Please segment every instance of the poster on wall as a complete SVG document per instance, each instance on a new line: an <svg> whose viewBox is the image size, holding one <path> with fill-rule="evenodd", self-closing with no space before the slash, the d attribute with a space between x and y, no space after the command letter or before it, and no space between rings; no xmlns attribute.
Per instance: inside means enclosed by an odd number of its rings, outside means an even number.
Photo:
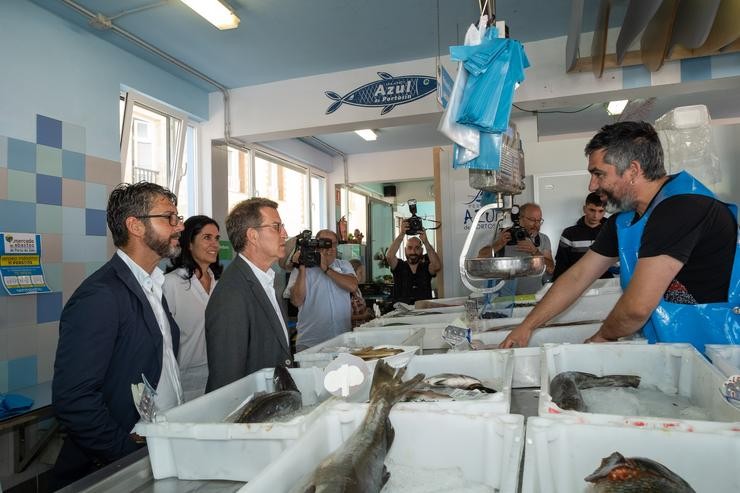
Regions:
<svg viewBox="0 0 740 493"><path fill-rule="evenodd" d="M379 79L356 88L343 95L337 93L333 91L325 91L325 95L334 102L326 109L325 114L332 114L344 104L359 107L382 107L381 116L393 110L396 106L409 103L429 95L437 89L437 81L435 77L416 75L393 76L385 72L378 72Z"/></svg>
<svg viewBox="0 0 740 493"><path fill-rule="evenodd" d="M46 282L41 263L41 235L30 233L11 233L5 232L0 234L0 274L5 291L10 295L19 295L51 292Z"/></svg>

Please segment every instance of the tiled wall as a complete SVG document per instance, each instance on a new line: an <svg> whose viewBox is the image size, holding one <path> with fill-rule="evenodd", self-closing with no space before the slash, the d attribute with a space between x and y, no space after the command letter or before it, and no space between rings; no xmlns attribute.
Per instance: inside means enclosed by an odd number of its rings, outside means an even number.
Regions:
<svg viewBox="0 0 740 493"><path fill-rule="evenodd" d="M114 250L106 225L105 210L109 192L121 179L120 163L87 155L85 127L37 115L36 120L36 143L0 135L0 231L39 233L42 238L42 258L44 273L52 293L35 295L9 296L0 287L0 392L10 391L51 379L58 336L58 321L63 305L86 276L93 272L109 259Z"/></svg>

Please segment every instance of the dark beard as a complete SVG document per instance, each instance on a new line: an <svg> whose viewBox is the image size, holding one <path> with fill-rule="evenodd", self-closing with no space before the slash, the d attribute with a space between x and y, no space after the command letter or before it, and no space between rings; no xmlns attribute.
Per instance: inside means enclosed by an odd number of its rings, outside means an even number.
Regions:
<svg viewBox="0 0 740 493"><path fill-rule="evenodd" d="M179 245L175 246L170 245L170 241L173 237L178 239L179 235L173 235L166 239L160 239L156 237L152 228L146 228L144 239L145 244L155 252L160 258L172 258L176 257L180 254L181 248Z"/></svg>
<svg viewBox="0 0 740 493"><path fill-rule="evenodd" d="M407 255L407 261L410 265L414 265L419 263L421 257L418 255L413 254L411 255Z"/></svg>

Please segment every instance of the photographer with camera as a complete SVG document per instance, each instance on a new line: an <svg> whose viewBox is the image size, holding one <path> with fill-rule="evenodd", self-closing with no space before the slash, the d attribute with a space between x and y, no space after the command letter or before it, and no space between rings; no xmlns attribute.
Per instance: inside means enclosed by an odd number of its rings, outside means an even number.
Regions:
<svg viewBox="0 0 740 493"><path fill-rule="evenodd" d="M431 279L441 270L441 260L428 240L420 219L416 214L416 201L412 199L408 203L412 216L402 222L399 235L393 241L386 254L386 259L391 269L394 281L393 298L395 302L401 302L412 305L418 300L432 299ZM413 236L406 241L405 251L406 261L399 259L396 255L403 240L406 235ZM428 252L424 255L422 245Z"/></svg>
<svg viewBox="0 0 740 493"><path fill-rule="evenodd" d="M350 295L358 289L358 283L352 264L345 260L337 259L337 251L338 237L332 230L320 230L312 240L310 231L306 230L296 238L296 251L291 259L298 265L292 270L287 288L290 292L290 300L298 308L296 353L350 330L352 326L351 317L352 312Z"/></svg>
<svg viewBox="0 0 740 493"><path fill-rule="evenodd" d="M541 206L534 203L527 203L519 207L512 206L511 215L513 227L499 231L491 246L483 247L479 252L479 257L491 257L495 251L495 256L515 257L534 256L543 256L546 264L546 274L552 274L555 268L555 264L552 255L550 238L546 235L539 232L543 222ZM516 278L517 285L516 294L534 294L543 286L544 273L542 276Z"/></svg>

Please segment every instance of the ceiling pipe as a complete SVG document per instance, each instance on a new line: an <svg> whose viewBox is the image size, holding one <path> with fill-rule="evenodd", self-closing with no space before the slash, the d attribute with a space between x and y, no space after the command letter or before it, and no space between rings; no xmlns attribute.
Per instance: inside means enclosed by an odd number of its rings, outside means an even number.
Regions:
<svg viewBox="0 0 740 493"><path fill-rule="evenodd" d="M206 82L214 87L221 92L224 106L224 139L227 145L233 141L245 146L247 144L242 141L231 137L230 110L230 96L228 88L200 71L176 58L144 40L110 22L109 30L114 32L138 46L174 65L186 72ZM99 14L94 13L73 0L63 0L64 4L86 17L91 21L95 21L99 19Z"/></svg>

